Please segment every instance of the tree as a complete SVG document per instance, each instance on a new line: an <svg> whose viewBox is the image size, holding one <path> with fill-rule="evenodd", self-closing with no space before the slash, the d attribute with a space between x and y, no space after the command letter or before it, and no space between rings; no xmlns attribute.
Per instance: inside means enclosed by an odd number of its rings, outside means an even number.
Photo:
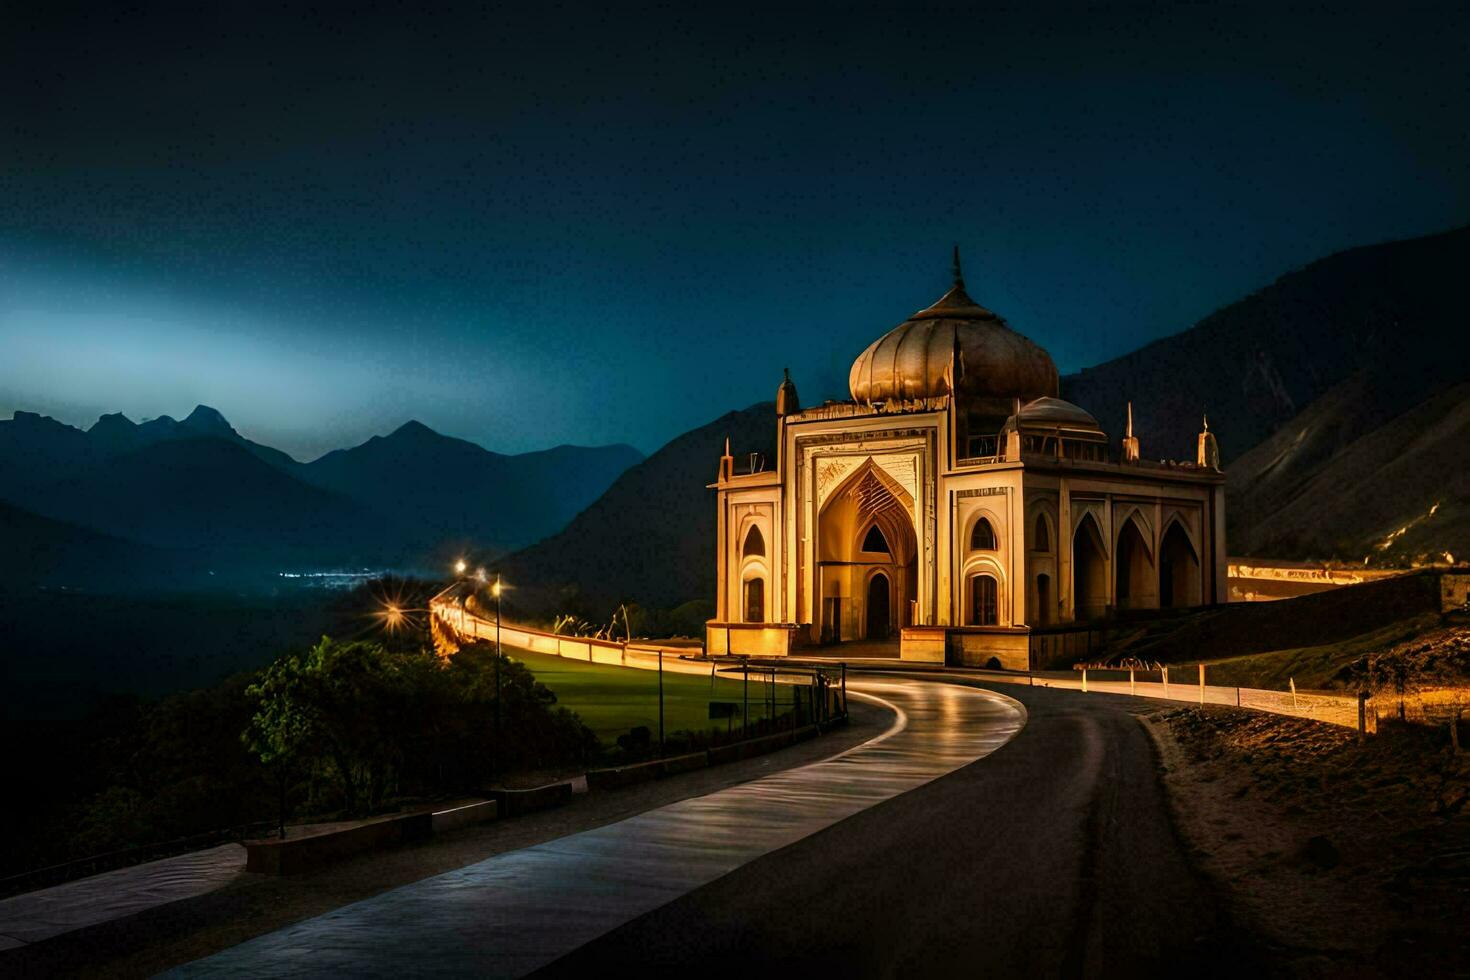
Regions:
<svg viewBox="0 0 1470 980"><path fill-rule="evenodd" d="M380 805L394 793L430 794L481 787L493 774L490 761L499 759L507 770L585 760L597 747L595 736L570 712L556 706L556 697L521 664L502 656L499 669L500 731L496 732L496 654L490 644L468 644L446 661L428 649L389 649L371 642L337 642L325 637L309 651L281 658L247 691L257 704L244 737L248 746L269 766L314 773L318 790L330 789L340 796L343 809L355 814Z"/></svg>

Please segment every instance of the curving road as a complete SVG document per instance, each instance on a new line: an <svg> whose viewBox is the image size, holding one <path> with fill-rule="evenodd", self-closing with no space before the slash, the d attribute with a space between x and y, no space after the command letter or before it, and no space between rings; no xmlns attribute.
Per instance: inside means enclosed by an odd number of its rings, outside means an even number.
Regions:
<svg viewBox="0 0 1470 980"><path fill-rule="evenodd" d="M604 938L634 965L638 949L620 943L653 916L701 898L739 869L759 867L852 818L971 765L1001 747L1023 729L1026 711L1012 698L993 692L903 678L873 678L849 683L851 694L890 705L897 720L884 734L832 758L652 810L620 822L492 858L388 892L249 941L178 969L179 975L362 976L443 975L520 976ZM742 911L760 918L783 914L782 904L760 901ZM694 963L699 952L684 945Z"/></svg>
<svg viewBox="0 0 1470 980"><path fill-rule="evenodd" d="M705 974L770 970L828 976L1066 976L1243 975L1261 970L1259 952L1232 928L1208 886L1194 873L1172 826L1151 739L1134 715L1157 708L1132 698L1006 686L1028 711L1027 726L1002 750L753 862L578 949L543 971L550 976L689 968Z"/></svg>

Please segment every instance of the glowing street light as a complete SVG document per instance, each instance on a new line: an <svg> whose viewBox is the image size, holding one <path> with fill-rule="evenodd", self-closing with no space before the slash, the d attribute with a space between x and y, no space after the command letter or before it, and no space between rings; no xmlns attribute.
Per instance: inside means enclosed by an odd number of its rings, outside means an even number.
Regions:
<svg viewBox="0 0 1470 980"><path fill-rule="evenodd" d="M455 562L454 569L457 576L463 577L468 567L466 561L461 558Z"/></svg>
<svg viewBox="0 0 1470 980"><path fill-rule="evenodd" d="M496 605L496 634L494 682L495 686L494 719L496 737L495 748L496 758L498 762L501 745L501 631L501 601L503 590L502 578L498 573L491 589Z"/></svg>
<svg viewBox="0 0 1470 980"><path fill-rule="evenodd" d="M410 613L428 613L430 609L410 608L405 608L396 601L385 601L379 615L382 619L384 627L390 632L396 632L399 628L403 627L408 620Z"/></svg>

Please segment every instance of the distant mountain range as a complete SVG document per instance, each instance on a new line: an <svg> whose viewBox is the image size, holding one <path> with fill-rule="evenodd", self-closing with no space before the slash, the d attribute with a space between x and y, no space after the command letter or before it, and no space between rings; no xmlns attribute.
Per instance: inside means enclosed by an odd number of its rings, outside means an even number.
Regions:
<svg viewBox="0 0 1470 980"><path fill-rule="evenodd" d="M102 587L211 576L229 581L265 570L349 566L437 567L465 547L493 556L522 547L561 528L642 456L629 446L565 447L519 455L502 455L410 422L390 434L305 464L243 437L214 409L201 405L182 421L164 417L137 424L120 415L105 415L86 431L25 411L0 424L0 527L6 531L0 581Z"/></svg>
<svg viewBox="0 0 1470 980"><path fill-rule="evenodd" d="M734 412L677 438L644 461L628 446L569 447L506 457L410 422L392 433L306 464L240 436L219 413L202 405L180 422L165 417L140 424L109 414L85 431L24 411L0 425L0 581L56 580L118 568L133 576L331 564L440 567L463 548L497 567L518 589L516 601L529 613L573 611L599 618L624 599L662 609L714 595L715 509L709 490L727 435L735 451L774 454L775 414L769 403ZM1470 332L1459 285L1470 256L1470 229L1341 252L1286 276L1178 334L1062 380L1062 394L1095 414L1116 440L1130 399L1145 457L1192 458L1201 416L1207 412L1226 461L1230 552L1235 554L1396 564L1470 553Z"/></svg>
<svg viewBox="0 0 1470 980"><path fill-rule="evenodd" d="M1397 564L1452 555L1470 558L1470 316L1465 311L1460 283L1470 264L1470 229L1338 253L1287 276L1183 331L1109 363L1061 379L1063 396L1086 407L1117 441L1130 398L1145 457L1193 459L1202 416L1207 413L1226 460L1230 554ZM776 421L769 403L732 413L679 437L627 472L564 531L507 558L497 566L519 588L515 601L533 615L571 611L602 620L620 600L662 609L714 596L716 504L709 490L727 434L737 455L754 450L773 458Z"/></svg>

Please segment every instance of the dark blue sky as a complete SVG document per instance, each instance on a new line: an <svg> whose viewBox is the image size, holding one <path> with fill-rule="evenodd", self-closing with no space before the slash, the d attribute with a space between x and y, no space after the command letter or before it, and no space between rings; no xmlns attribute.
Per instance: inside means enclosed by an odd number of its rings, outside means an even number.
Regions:
<svg viewBox="0 0 1470 980"><path fill-rule="evenodd" d="M524 11L329 13L224 3L199 11L114 12L101 3L0 13L0 416L23 407L86 425L103 411L182 416L198 401L218 406L245 434L305 457L385 431L410 417L501 451L625 440L646 451L719 413L770 397L788 364L806 401L845 396L847 367L868 342L944 291L951 242L963 247L970 292L1051 351L1064 373L1122 354L1331 251L1450 228L1470 219L1470 33L1455 8L1388 6L1355 12L1061 10L773 5L711 14L672 4L637 12L529 5Z"/></svg>

